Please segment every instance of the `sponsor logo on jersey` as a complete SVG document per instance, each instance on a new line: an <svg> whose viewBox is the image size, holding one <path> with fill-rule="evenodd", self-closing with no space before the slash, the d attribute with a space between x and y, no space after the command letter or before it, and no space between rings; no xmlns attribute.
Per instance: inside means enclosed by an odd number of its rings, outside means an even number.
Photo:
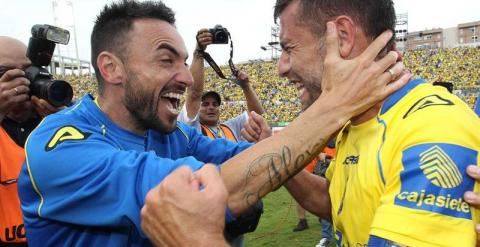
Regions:
<svg viewBox="0 0 480 247"><path fill-rule="evenodd" d="M415 103L407 112L403 117L403 119L407 118L407 117L416 112L422 109L432 106L441 106L439 105L447 106L454 105L452 101L443 98L438 95L430 95L422 98Z"/></svg>
<svg viewBox="0 0 480 247"><path fill-rule="evenodd" d="M354 165L358 164L359 159L359 155L351 155L346 157L343 163L345 165Z"/></svg>
<svg viewBox="0 0 480 247"><path fill-rule="evenodd" d="M91 134L92 133L83 132L76 128L76 127L69 125L70 126L66 126L62 127L56 131L45 147L45 151L50 151L54 149L57 145L66 141L78 141L87 139Z"/></svg>
<svg viewBox="0 0 480 247"><path fill-rule="evenodd" d="M471 211L469 206L463 199L464 192L468 190L473 190L474 182L466 173L466 167L470 164L476 164L477 151L459 145L440 143L433 143L431 144L422 144L411 147L403 151L402 162L404 169L400 174L401 184L401 189L395 198L395 204L410 208L429 211L449 216L471 219Z"/></svg>
<svg viewBox="0 0 480 247"><path fill-rule="evenodd" d="M446 188L452 188L456 187L460 185L462 181L462 175L458 169L456 165L448 155L439 147L436 145L425 151L420 154L420 167L427 178L435 185L439 187Z"/></svg>

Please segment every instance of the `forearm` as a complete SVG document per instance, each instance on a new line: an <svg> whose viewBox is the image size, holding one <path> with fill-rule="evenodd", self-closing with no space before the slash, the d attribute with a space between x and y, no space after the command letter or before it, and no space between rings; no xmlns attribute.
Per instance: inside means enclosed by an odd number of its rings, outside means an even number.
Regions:
<svg viewBox="0 0 480 247"><path fill-rule="evenodd" d="M328 192L329 186L328 182L325 178L309 173L304 170L299 173L286 182L285 186L289 192L300 205L305 209L321 218L331 220L331 209L330 198Z"/></svg>
<svg viewBox="0 0 480 247"><path fill-rule="evenodd" d="M187 88L187 92L186 103L187 114L189 118L194 118L197 114L199 110L201 102L201 97L203 92L204 86L204 63L203 58L199 53L195 52L193 57L192 64L190 68L190 72L191 72L194 80L192 85Z"/></svg>
<svg viewBox="0 0 480 247"><path fill-rule="evenodd" d="M262 115L264 112L264 110L258 96L251 85L249 84L245 85L247 86L242 87L243 92L247 103L247 107L249 112L254 111L259 114Z"/></svg>
<svg viewBox="0 0 480 247"><path fill-rule="evenodd" d="M277 134L260 142L224 163L221 173L229 194L228 205L234 214L238 214L257 201L266 194L276 189L286 181L304 168L313 158L319 154L333 133L343 126L353 113L345 107L335 107L332 102L336 102L336 99L322 95L318 100L286 128Z"/></svg>

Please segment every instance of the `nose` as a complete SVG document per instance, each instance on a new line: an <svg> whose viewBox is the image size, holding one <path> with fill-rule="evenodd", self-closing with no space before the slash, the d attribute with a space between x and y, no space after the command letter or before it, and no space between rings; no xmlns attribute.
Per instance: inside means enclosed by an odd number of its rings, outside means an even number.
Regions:
<svg viewBox="0 0 480 247"><path fill-rule="evenodd" d="M192 85L193 83L193 77L190 71L187 67L188 66L183 66L179 72L177 74L175 78L178 82L185 84L186 87L188 87Z"/></svg>
<svg viewBox="0 0 480 247"><path fill-rule="evenodd" d="M213 103L212 103L208 105L207 108L210 112L211 109L211 111L215 110L216 107L215 107Z"/></svg>
<svg viewBox="0 0 480 247"><path fill-rule="evenodd" d="M278 73L280 77L287 77L288 74L291 68L291 65L289 56L283 52L282 51L280 58L278 62Z"/></svg>

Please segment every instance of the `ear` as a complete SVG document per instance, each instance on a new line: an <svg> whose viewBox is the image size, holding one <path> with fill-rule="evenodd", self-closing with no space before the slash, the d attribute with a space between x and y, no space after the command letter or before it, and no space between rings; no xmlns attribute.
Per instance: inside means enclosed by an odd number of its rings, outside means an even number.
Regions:
<svg viewBox="0 0 480 247"><path fill-rule="evenodd" d="M339 39L339 49L340 55L344 58L348 58L350 55L354 47L356 35L356 28L355 24L351 18L347 16L343 15L336 17L335 22Z"/></svg>
<svg viewBox="0 0 480 247"><path fill-rule="evenodd" d="M100 73L105 82L105 83L116 84L121 84L124 80L125 72L124 68L123 63L118 57L111 53L107 51L102 51L97 57L97 65Z"/></svg>

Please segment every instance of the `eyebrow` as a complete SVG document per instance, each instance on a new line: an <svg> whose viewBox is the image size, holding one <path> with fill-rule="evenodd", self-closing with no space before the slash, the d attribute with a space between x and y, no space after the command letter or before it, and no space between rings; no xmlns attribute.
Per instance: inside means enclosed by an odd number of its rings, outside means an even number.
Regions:
<svg viewBox="0 0 480 247"><path fill-rule="evenodd" d="M157 50L165 49L168 50L174 54L174 55L179 57L180 55L180 53L171 45L167 43L161 43L157 48ZM189 59L188 58L188 53L187 56L186 55L185 60Z"/></svg>

